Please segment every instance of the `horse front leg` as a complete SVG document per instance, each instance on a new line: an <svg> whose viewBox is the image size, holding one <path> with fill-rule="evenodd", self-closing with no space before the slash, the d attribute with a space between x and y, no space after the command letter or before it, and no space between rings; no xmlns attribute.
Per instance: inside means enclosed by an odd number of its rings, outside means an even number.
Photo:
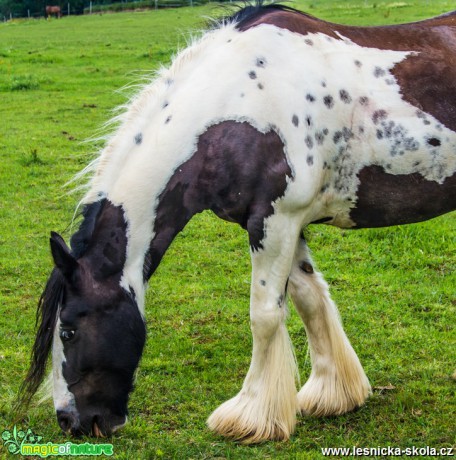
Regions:
<svg viewBox="0 0 456 460"><path fill-rule="evenodd" d="M253 337L253 347L251 364L242 388L238 394L215 410L208 420L209 428L222 435L247 443L255 443L267 440L279 440L288 439L295 427L298 409L296 384L297 376L297 368L295 358L285 323L287 316L286 290L301 223L273 216L267 220L266 237L262 242L263 248L251 251L252 269L250 308L251 329Z"/></svg>
<svg viewBox="0 0 456 460"><path fill-rule="evenodd" d="M302 413L317 416L339 415L355 409L363 404L371 392L370 385L358 358L343 330L337 307L330 297L328 287L321 274L315 270L305 240L300 239L296 252L290 277L289 290L293 302L304 323L309 343L312 368L310 377L298 394L299 407Z"/></svg>

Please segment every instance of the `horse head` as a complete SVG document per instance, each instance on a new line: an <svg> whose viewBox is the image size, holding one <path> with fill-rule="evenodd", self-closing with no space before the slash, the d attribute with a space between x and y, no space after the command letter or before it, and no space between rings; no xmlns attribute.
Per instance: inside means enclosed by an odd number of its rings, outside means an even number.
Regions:
<svg viewBox="0 0 456 460"><path fill-rule="evenodd" d="M51 234L50 244L55 267L40 301L41 322L34 346L32 364L26 383L26 388L31 394L35 391L44 374L47 357L52 346L54 404L59 424L63 431L76 435L82 434L107 435L126 423L128 397L133 388L134 374L142 353L146 335L144 322L138 308L133 290L120 286L126 245L125 224L120 210L107 203L97 203L91 207L96 208L96 217L86 211L86 218L79 232L73 236L72 242L77 251L71 251L61 236L55 233ZM108 220L115 224L108 233L102 230L99 224ZM82 256L77 257L76 252L82 252Z"/></svg>

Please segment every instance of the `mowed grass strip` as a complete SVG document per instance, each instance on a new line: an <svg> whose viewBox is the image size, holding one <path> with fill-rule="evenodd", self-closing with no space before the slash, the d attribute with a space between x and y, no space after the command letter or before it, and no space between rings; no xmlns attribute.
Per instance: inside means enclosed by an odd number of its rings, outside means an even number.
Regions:
<svg viewBox="0 0 456 460"><path fill-rule="evenodd" d="M196 217L176 239L150 283L147 299L148 340L130 404L130 423L108 441L114 444L115 458L320 458L320 447L381 446L424 446L447 447L454 444L455 383L451 376L456 367L454 321L456 305L456 217L454 213L425 223L387 229L350 231L314 226L307 233L317 266L325 275L341 311L346 331L364 366L374 388L374 395L361 410L341 417L321 419L301 418L294 437L287 443L271 442L249 448L211 435L204 422L213 409L239 391L250 362L249 296L250 266L246 233L206 212ZM205 16L221 15L219 8L210 5L198 8L75 17L46 21L22 21L0 24L0 292L0 431L12 427L11 405L27 369L34 333L35 307L52 265L47 240L52 229L69 238L74 210L81 193L69 194L62 186L90 161L102 141L86 144L84 140L99 136L99 130L135 89L128 87L152 78L154 70L168 62L189 37L204 28ZM362 1L320 1L299 1L294 5L324 19L353 24L383 24L417 20L453 9L449 1L380 2ZM51 402L32 407L18 425L32 430L48 442L63 443L69 439L59 431ZM289 330L296 349L303 383L311 368L302 324L290 305ZM8 454L0 446L0 458Z"/></svg>

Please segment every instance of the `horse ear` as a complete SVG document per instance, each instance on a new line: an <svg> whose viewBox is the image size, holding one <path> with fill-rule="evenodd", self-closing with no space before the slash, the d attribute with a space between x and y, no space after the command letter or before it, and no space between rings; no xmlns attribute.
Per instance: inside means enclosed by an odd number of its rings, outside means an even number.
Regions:
<svg viewBox="0 0 456 460"><path fill-rule="evenodd" d="M58 234L52 231L50 241L51 250L55 265L67 279L70 279L74 273L78 265L77 261L71 253L69 248L62 237Z"/></svg>

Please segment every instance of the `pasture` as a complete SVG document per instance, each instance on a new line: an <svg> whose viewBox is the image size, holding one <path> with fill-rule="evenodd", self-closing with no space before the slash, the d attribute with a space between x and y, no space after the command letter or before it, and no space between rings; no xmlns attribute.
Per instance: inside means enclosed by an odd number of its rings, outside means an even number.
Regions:
<svg viewBox="0 0 456 460"><path fill-rule="evenodd" d="M174 242L149 285L146 310L148 339L130 402L130 424L107 441L114 445L115 458L203 458L321 458L321 447L431 446L436 448L454 446L455 383L452 377L456 364L454 320L456 307L456 213L423 223L387 229L345 231L313 225L306 234L318 269L323 272L339 307L347 333L373 386L373 395L360 410L340 417L319 419L300 417L295 435L287 443L271 442L249 448L214 436L205 426L206 417L221 403L238 392L250 361L249 298L250 268L247 237L241 229L205 213L194 218ZM0 433L14 425L10 409L27 368L34 335L33 327L36 304L52 265L49 250L49 231L56 230L68 239L75 227L70 225L80 194L62 186L88 163L101 142L83 143L85 139L97 137L98 129L113 115L112 110L127 100L134 91L134 84L151 77L153 70L169 62L173 53L204 26L204 16L217 16L221 12L211 4L203 7L50 20L12 22L0 25L0 261ZM371 2L363 1L298 1L295 6L328 20L361 25L404 22L429 17L453 9L450 1ZM47 442L62 443L68 440L59 430L50 400L41 406L32 405L17 427L30 428ZM311 369L302 323L290 305L289 331L296 350L303 384ZM0 445L0 458L8 454ZM85 437L78 442L98 442Z"/></svg>

